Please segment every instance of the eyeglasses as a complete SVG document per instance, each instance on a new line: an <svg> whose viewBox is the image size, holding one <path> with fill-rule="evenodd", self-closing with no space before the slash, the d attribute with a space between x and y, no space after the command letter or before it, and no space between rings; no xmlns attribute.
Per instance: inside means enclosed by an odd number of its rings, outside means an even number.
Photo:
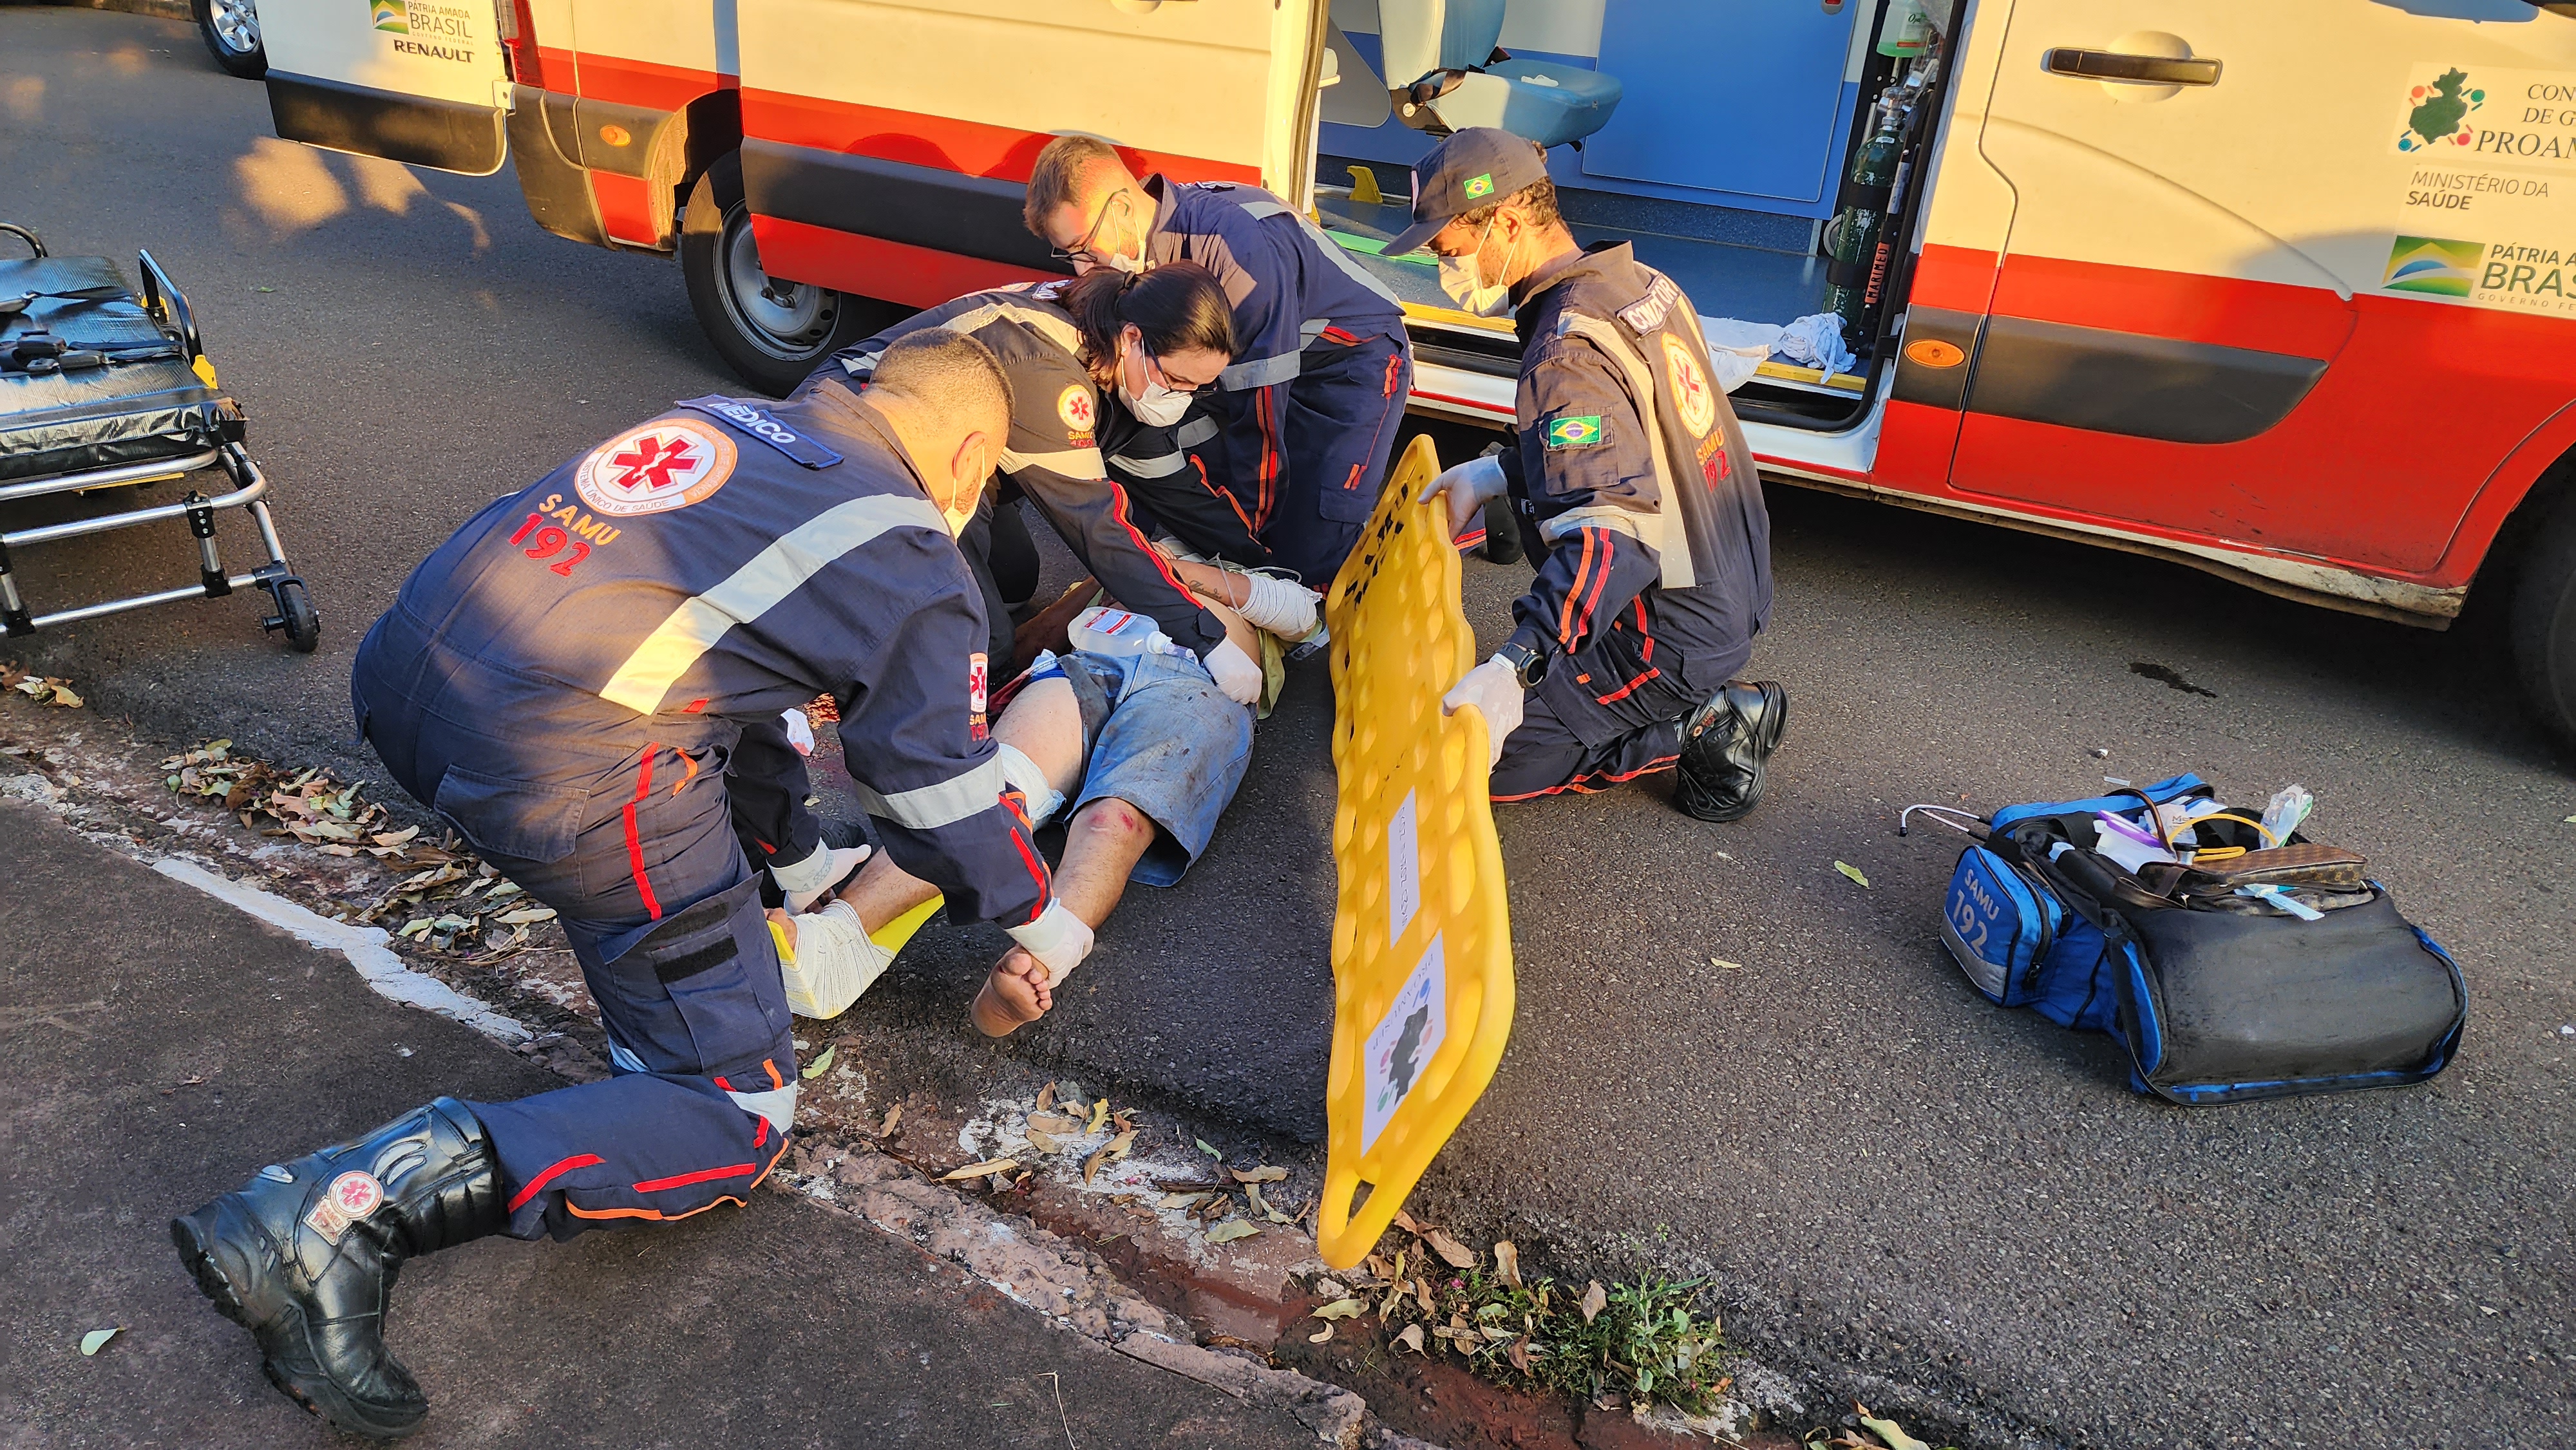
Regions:
<svg viewBox="0 0 2576 1450"><path fill-rule="evenodd" d="M1140 340L1134 349L1145 365L1145 372L1148 383L1159 386L1172 393L1183 395L1192 395L1215 386L1215 382L1190 382L1174 379L1163 367L1158 358L1144 347Z"/></svg>
<svg viewBox="0 0 2576 1450"><path fill-rule="evenodd" d="M1112 196L1086 233L1069 247L1051 247L1048 254L1055 260L1065 262L1088 259L1087 255L1094 240L1113 214L1123 217L1129 214L1129 204L1127 194L1121 191Z"/></svg>

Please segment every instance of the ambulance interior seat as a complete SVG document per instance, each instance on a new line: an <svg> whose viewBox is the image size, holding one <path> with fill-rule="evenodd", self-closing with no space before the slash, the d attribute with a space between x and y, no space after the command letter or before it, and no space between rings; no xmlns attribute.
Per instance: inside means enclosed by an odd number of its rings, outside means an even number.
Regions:
<svg viewBox="0 0 2576 1450"><path fill-rule="evenodd" d="M1579 142L1604 126L1622 96L1622 86L1613 76L1564 64L1512 57L1498 48L1507 0L1380 0L1379 11L1384 73L1393 106L1409 126L1438 136L1474 126L1496 127L1530 139L1544 148Z"/></svg>

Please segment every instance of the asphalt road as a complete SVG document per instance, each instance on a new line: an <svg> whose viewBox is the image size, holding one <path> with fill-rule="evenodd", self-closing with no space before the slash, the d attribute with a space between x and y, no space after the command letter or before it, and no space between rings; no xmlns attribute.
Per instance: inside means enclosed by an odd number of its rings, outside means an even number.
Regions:
<svg viewBox="0 0 2576 1450"><path fill-rule="evenodd" d="M1469 1229L1505 1229L1571 1267L1647 1262L1717 1274L1739 1342L1950 1426L1965 1443L2455 1447L2551 1442L2571 1399L2570 1072L2576 1061L2576 798L2569 758L2526 721L2488 632L2436 634L2300 608L2168 566L1775 487L1777 617L1755 669L1789 684L1793 721L1763 810L1727 829L1690 823L1654 787L1506 808L1521 1003L1516 1038L1491 1089L1416 1196L1417 1207ZM195 299L219 365L253 412L253 446L280 484L283 529L326 617L323 654L301 660L256 637L247 602L174 608L63 633L27 653L152 732L234 738L290 759L344 752L346 654L409 566L477 505L672 399L725 387L667 260L592 251L541 234L511 181L408 174L274 142L259 89L220 76L181 26L73 12L0 11L0 215L37 225L63 251L156 251ZM2113 1044L1985 1005L1937 946L1935 913L1956 845L1937 832L1894 838L1895 809L1918 799L1992 806L2089 793L2104 774L2146 779L2192 768L2257 803L2291 780L2317 793L2316 835L2363 850L2409 912L2458 954L2472 987L2472 1021L2459 1065L2427 1089L2185 1112L2130 1094ZM1259 740L1251 778L1201 869L1175 890L1135 893L1057 1018L1010 1049L1299 1137L1317 1132L1329 1009L1328 698L1311 667ZM861 1010L950 1032L990 942L932 932ZM49 551L67 589L153 567L187 579L187 556L117 540ZM1469 614L1499 637L1517 573L1472 563Z"/></svg>
<svg viewBox="0 0 2576 1450"><path fill-rule="evenodd" d="M485 1102L560 1087L561 1079L462 1026L378 997L344 961L82 838L38 809L0 801L0 928L14 948L0 963L0 1037L25 1085L0 1111L11 1146L0 1172L0 1214L13 1248L0 1272L9 1307L0 1354L11 1450L365 1444L325 1431L263 1379L252 1338L204 1301L172 1249L166 1224L274 1162L365 1132L443 1093ZM849 1445L1044 1450L1061 1442L1171 1450L1303 1450L1317 1438L1282 1408L1256 1408L1065 1331L898 1239L833 1216L804 1197L759 1190L746 1203L647 1234L588 1234L567 1245L488 1239L407 1263L387 1319L390 1347L419 1377L433 1404L416 1446ZM92 1358L75 1352L84 1333L112 1325L123 1331ZM104 904L96 915L61 913L53 904L87 895Z"/></svg>

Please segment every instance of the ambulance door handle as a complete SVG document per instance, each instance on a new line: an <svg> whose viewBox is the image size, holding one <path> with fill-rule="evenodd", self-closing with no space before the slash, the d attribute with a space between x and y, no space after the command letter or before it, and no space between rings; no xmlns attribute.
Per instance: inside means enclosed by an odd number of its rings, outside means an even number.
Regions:
<svg viewBox="0 0 2576 1450"><path fill-rule="evenodd" d="M2042 69L2052 74L2113 84L2184 86L2212 86L2221 78L2222 62L2212 58L2177 58L2079 48L2052 48L2043 55Z"/></svg>

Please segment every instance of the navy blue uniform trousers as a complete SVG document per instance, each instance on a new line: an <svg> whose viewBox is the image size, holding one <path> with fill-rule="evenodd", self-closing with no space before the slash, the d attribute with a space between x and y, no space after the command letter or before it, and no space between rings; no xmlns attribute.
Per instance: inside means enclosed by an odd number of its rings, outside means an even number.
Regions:
<svg viewBox="0 0 2576 1450"><path fill-rule="evenodd" d="M693 737L661 742L644 734L668 722L544 731L507 726L531 684L453 654L395 610L369 632L352 675L360 726L402 788L432 808L498 870L558 913L607 1031L613 1076L511 1102L470 1104L498 1153L513 1236L567 1238L587 1228L675 1219L744 1197L784 1152L798 1077L783 980L746 846L810 851L783 843L803 794L802 764L775 729L704 720Z"/></svg>

